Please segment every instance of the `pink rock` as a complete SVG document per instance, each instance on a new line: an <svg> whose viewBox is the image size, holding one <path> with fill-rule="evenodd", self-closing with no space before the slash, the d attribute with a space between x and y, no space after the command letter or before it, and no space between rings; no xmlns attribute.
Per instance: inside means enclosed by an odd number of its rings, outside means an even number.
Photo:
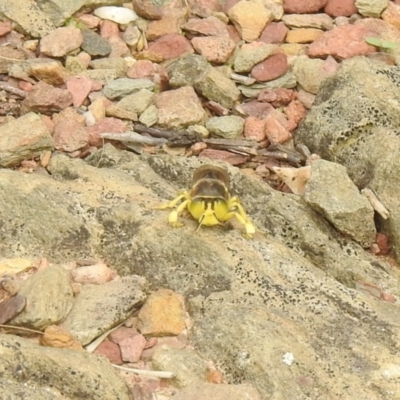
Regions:
<svg viewBox="0 0 400 400"><path fill-rule="evenodd" d="M347 17L357 13L358 11L356 6L355 5L355 0L328 0L326 5L324 9L325 13L333 17L345 16Z"/></svg>
<svg viewBox="0 0 400 400"><path fill-rule="evenodd" d="M56 88L48 84L43 82L38 82L28 94L22 104L25 109L46 114L51 113L62 110L72 104L72 95L68 90Z"/></svg>
<svg viewBox="0 0 400 400"><path fill-rule="evenodd" d="M156 40L164 35L169 34L180 34L181 30L181 24L182 22L180 17L174 16L169 17L165 17L160 20L151 21L148 26L146 33L146 37L148 41L152 41Z"/></svg>
<svg viewBox="0 0 400 400"><path fill-rule="evenodd" d="M73 101L73 106L77 107L81 106L88 95L91 92L93 83L91 79L87 77L83 76L73 76L67 80L66 84L67 88L72 95Z"/></svg>
<svg viewBox="0 0 400 400"><path fill-rule="evenodd" d="M240 42L241 40L240 34L239 33L236 28L232 25L227 25L226 28L228 32L230 38L236 43Z"/></svg>
<svg viewBox="0 0 400 400"><path fill-rule="evenodd" d="M183 29L195 33L208 36L229 36L226 26L222 21L215 17L213 16L203 19L196 18L190 19L184 26L183 24Z"/></svg>
<svg viewBox="0 0 400 400"><path fill-rule="evenodd" d="M32 83L25 81L21 81L18 83L18 87L22 90L29 92L33 89L34 85Z"/></svg>
<svg viewBox="0 0 400 400"><path fill-rule="evenodd" d="M10 21L5 21L7 22L0 22L0 36L3 36L7 34L12 31L12 25Z"/></svg>
<svg viewBox="0 0 400 400"><path fill-rule="evenodd" d="M107 117L91 126L85 128L89 134L89 145L98 147L102 145L105 141L98 135L101 133L123 133L126 129L126 124L119 119L114 118L110 117Z"/></svg>
<svg viewBox="0 0 400 400"><path fill-rule="evenodd" d="M56 29L47 35L42 38L40 42L40 49L41 53L49 56L56 57L62 57L66 55L72 51L78 49L81 45L83 41L81 30L77 28L73 27L62 27Z"/></svg>
<svg viewBox="0 0 400 400"><path fill-rule="evenodd" d="M109 43L111 46L111 53L107 56L110 57L121 57L128 56L131 54L129 49L127 45L119 35L116 35L112 36L107 39Z"/></svg>
<svg viewBox="0 0 400 400"><path fill-rule="evenodd" d="M228 37L209 36L207 37L197 37L193 38L191 42L194 48L197 52L205 57L208 61L213 63L222 64L226 62L229 58L233 52L235 48L235 42Z"/></svg>
<svg viewBox="0 0 400 400"><path fill-rule="evenodd" d="M48 116L43 114L42 116L41 114L41 119L45 124L51 135L53 134L54 130L54 123L52 119Z"/></svg>
<svg viewBox="0 0 400 400"><path fill-rule="evenodd" d="M291 128L287 127L289 131L296 129L296 128L301 121L306 116L307 112L307 110L302 103L298 100L294 100L285 108L284 112L287 117L289 122L291 122L290 127Z"/></svg>
<svg viewBox="0 0 400 400"><path fill-rule="evenodd" d="M78 17L78 20L82 22L87 28L92 29L96 28L100 23L101 19L91 14L83 14Z"/></svg>
<svg viewBox="0 0 400 400"><path fill-rule="evenodd" d="M259 119L255 117L250 116L246 118L244 128L244 135L245 137L250 139L254 139L258 141L262 141L265 140L266 136L265 127L265 120L263 119Z"/></svg>
<svg viewBox="0 0 400 400"><path fill-rule="evenodd" d="M147 343L147 341L143 335L138 334L132 337L128 337L119 342L119 346L121 351L122 360L126 362L138 362Z"/></svg>
<svg viewBox="0 0 400 400"><path fill-rule="evenodd" d="M265 60L258 64L253 67L251 71L251 76L259 81L263 82L273 80L283 75L287 72L289 67L286 54L279 52L272 55Z"/></svg>
<svg viewBox="0 0 400 400"><path fill-rule="evenodd" d="M170 34L164 35L155 41L149 44L148 48L148 52L154 54L164 60L168 60L174 58L179 57L187 53L193 53L194 51L189 41L182 35L173 33L174 34Z"/></svg>
<svg viewBox="0 0 400 400"><path fill-rule="evenodd" d="M222 8L220 3L219 0L197 0L193 3L195 4L191 3L190 8L191 6L191 12L193 15L197 15L203 18L205 18L213 15L214 13L222 11Z"/></svg>
<svg viewBox="0 0 400 400"><path fill-rule="evenodd" d="M89 141L89 135L84 126L84 117L80 115L72 108L67 108L53 118L54 128L53 138L55 143L55 148L58 150L65 151L70 153L81 149L87 145Z"/></svg>
<svg viewBox="0 0 400 400"><path fill-rule="evenodd" d="M259 41L261 41L268 44L272 43L273 44L279 44L284 42L287 33L289 29L286 26L283 22L273 22L269 24L268 24L261 34Z"/></svg>
<svg viewBox="0 0 400 400"><path fill-rule="evenodd" d="M371 31L368 27L359 25L345 25L334 28L322 34L319 38L309 45L308 54L311 57L317 57L324 58L329 55L331 55L338 59L345 59L359 55L367 55L376 52L376 48L365 41L366 37L371 36Z"/></svg>
<svg viewBox="0 0 400 400"><path fill-rule="evenodd" d="M204 158L202 157L208 158L214 160L219 160L224 161L232 165L238 165L243 164L247 161L247 157L242 155L232 153L227 151L221 150L209 149L205 149L200 153L199 157Z"/></svg>
<svg viewBox="0 0 400 400"><path fill-rule="evenodd" d="M125 339L133 337L139 334L139 332L134 328L129 328L122 326L110 333L108 337L111 342L118 344Z"/></svg>
<svg viewBox="0 0 400 400"><path fill-rule="evenodd" d="M241 113L261 119L266 118L270 113L274 111L274 107L271 104L267 103L260 102L256 100L251 100L251 101L241 104L236 108L241 112Z"/></svg>
<svg viewBox="0 0 400 400"><path fill-rule="evenodd" d="M386 234L377 232L379 233L376 234L376 242L379 248L379 255L385 255L389 254L390 250L389 238Z"/></svg>
<svg viewBox="0 0 400 400"><path fill-rule="evenodd" d="M279 144L284 143L289 140L290 140L292 136L288 130L281 123L274 115L269 115L265 120L265 125L266 135L271 144Z"/></svg>
<svg viewBox="0 0 400 400"><path fill-rule="evenodd" d="M296 94L293 90L284 88L277 88L275 89L263 89L260 93L258 97L258 101L271 103L275 107L279 107L287 105L296 98Z"/></svg>
<svg viewBox="0 0 400 400"><path fill-rule="evenodd" d="M284 0L283 5L285 13L304 14L311 13L315 13L321 10L326 4L328 0Z"/></svg>
<svg viewBox="0 0 400 400"><path fill-rule="evenodd" d="M100 354L105 356L109 359L111 363L118 365L124 364L123 363L123 362L120 349L118 345L106 339L100 344L94 352L94 354Z"/></svg>
<svg viewBox="0 0 400 400"><path fill-rule="evenodd" d="M95 264L86 266L79 267L71 271L71 275L74 282L78 283L87 284L102 284L110 281L116 276L116 272L108 267L105 263L100 262ZM87 137L88 142L88 134L85 130Z"/></svg>
<svg viewBox="0 0 400 400"><path fill-rule="evenodd" d="M109 38L113 36L118 36L119 34L119 29L118 24L112 21L108 20L103 20L100 26L100 33L101 37L105 38Z"/></svg>
<svg viewBox="0 0 400 400"><path fill-rule="evenodd" d="M226 14L228 14L228 11L236 4L241 0L227 0L224 5L223 12Z"/></svg>

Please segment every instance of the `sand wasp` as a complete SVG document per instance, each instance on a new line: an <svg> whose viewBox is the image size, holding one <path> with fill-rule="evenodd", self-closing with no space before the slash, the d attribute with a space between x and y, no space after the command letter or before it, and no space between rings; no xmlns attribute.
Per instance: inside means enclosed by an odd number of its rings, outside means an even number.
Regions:
<svg viewBox="0 0 400 400"><path fill-rule="evenodd" d="M194 172L192 182L192 188L188 191L181 192L179 196L167 204L159 206L158 209L175 208L169 215L168 221L174 227L179 227L184 225L178 221L179 214L186 209L189 211L193 218L199 222L197 230L203 225L207 226L220 225L234 217L244 226L244 236L250 239L255 232L255 228L253 224L246 214L244 209L237 196L231 197L230 192L230 179L227 171L220 167L212 165L205 165L200 167Z"/></svg>

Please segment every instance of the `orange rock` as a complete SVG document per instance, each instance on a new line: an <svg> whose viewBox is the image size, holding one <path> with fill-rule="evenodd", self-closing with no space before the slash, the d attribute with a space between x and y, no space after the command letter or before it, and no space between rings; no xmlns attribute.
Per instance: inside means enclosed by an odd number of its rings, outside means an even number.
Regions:
<svg viewBox="0 0 400 400"><path fill-rule="evenodd" d="M45 330L43 335L40 340L41 344L44 346L59 348L63 348L79 350L83 350L82 344L76 339L71 335L69 331L62 327L54 325L49 325Z"/></svg>
<svg viewBox="0 0 400 400"><path fill-rule="evenodd" d="M324 33L321 29L309 28L300 28L298 29L293 29L288 32L286 36L286 42L289 43L298 43L302 44L306 43L310 43L314 41Z"/></svg>
<svg viewBox="0 0 400 400"><path fill-rule="evenodd" d="M262 141L265 140L266 136L265 127L265 119L259 119L255 117L250 116L246 118L244 128L244 135L245 137L250 139L254 139L258 141Z"/></svg>

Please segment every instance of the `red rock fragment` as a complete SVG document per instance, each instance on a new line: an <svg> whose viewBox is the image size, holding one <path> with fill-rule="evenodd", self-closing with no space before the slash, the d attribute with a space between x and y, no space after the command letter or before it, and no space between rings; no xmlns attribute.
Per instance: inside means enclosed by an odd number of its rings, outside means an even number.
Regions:
<svg viewBox="0 0 400 400"><path fill-rule="evenodd" d="M115 330L108 335L109 340L113 342L114 343L118 344L123 340L127 338L133 337L139 334L139 332L134 328L130 328L123 326L121 326Z"/></svg>
<svg viewBox="0 0 400 400"><path fill-rule="evenodd" d="M126 124L122 121L118 119L110 117L106 117L93 125L85 128L89 134L89 145L98 147L102 145L105 141L98 135L101 133L123 133L126 129Z"/></svg>
<svg viewBox="0 0 400 400"><path fill-rule="evenodd" d="M279 52L272 55L265 60L258 64L253 67L251 71L251 76L261 82L270 81L278 78L285 74L288 70L289 66L288 67L287 56L283 53Z"/></svg>
<svg viewBox="0 0 400 400"><path fill-rule="evenodd" d="M256 100L252 100L250 101L239 105L235 108L241 113L243 113L248 116L252 116L261 119L266 118L270 113L274 111L274 107L271 104L263 102L260 102Z"/></svg>
<svg viewBox="0 0 400 400"><path fill-rule="evenodd" d="M273 115L270 115L266 118L265 123L266 135L271 144L280 144L285 142L291 139L291 135L288 129Z"/></svg>
<svg viewBox="0 0 400 400"><path fill-rule="evenodd" d="M179 34L173 33L164 35L155 41L149 44L147 52L155 55L159 57L164 60L168 60L170 59L179 57L187 53L193 53L194 51L189 41L183 36Z"/></svg>
<svg viewBox="0 0 400 400"><path fill-rule="evenodd" d="M261 141L265 140L266 136L265 127L265 120L263 119L259 119L255 117L250 116L246 118L244 128L244 136L249 139L253 139L259 141Z"/></svg>
<svg viewBox="0 0 400 400"><path fill-rule="evenodd" d="M293 100L285 109L284 111L287 118L289 122L293 122L289 125L292 125L290 130L288 126L288 129L291 131L295 129L302 120L303 120L307 113L307 111L303 104L298 100Z"/></svg>
<svg viewBox="0 0 400 400"><path fill-rule="evenodd" d="M146 346L147 342L144 336L140 334L138 334L132 337L128 337L119 342L119 346L121 351L122 360L126 362L137 362L139 361L143 351Z"/></svg>
<svg viewBox="0 0 400 400"><path fill-rule="evenodd" d="M114 364L119 365L123 364L123 362L120 349L118 345L106 339L100 344L94 352L94 354L99 354L103 355L108 358L110 362Z"/></svg>
<svg viewBox="0 0 400 400"><path fill-rule="evenodd" d="M68 90L72 95L73 101L73 106L77 107L81 106L91 91L92 89L93 83L91 79L87 77L83 76L73 76L66 81L66 85Z"/></svg>
<svg viewBox="0 0 400 400"><path fill-rule="evenodd" d="M296 94L293 90L284 88L278 88L274 89L263 89L260 93L258 97L258 101L271 103L275 107L279 107L288 105L292 101L296 99Z"/></svg>
<svg viewBox="0 0 400 400"><path fill-rule="evenodd" d="M367 55L376 52L376 47L368 44L365 40L367 37L371 36L371 31L367 26L357 25L345 25L334 28L322 34L319 38L309 45L308 52L308 56L323 58L330 55L338 59L345 59L359 55Z"/></svg>
<svg viewBox="0 0 400 400"><path fill-rule="evenodd" d="M109 38L113 36L119 36L119 29L118 24L112 21L108 20L103 20L100 26L100 36L106 39Z"/></svg>
<svg viewBox="0 0 400 400"><path fill-rule="evenodd" d="M11 32L12 30L12 25L10 21L3 21L5 22L0 22L0 36L3 36Z"/></svg>
<svg viewBox="0 0 400 400"><path fill-rule="evenodd" d="M376 234L376 244L378 245L379 251L378 255L387 255L390 251L389 238L386 234L377 232L379 233Z"/></svg>
<svg viewBox="0 0 400 400"><path fill-rule="evenodd" d="M214 160L219 160L224 161L232 165L238 165L243 164L247 161L247 157L242 155L232 153L227 151L211 149L205 149L200 153L199 157L203 157L208 158Z"/></svg>
<svg viewBox="0 0 400 400"><path fill-rule="evenodd" d="M343 16L348 17L354 14L357 14L358 10L355 4L355 0L328 0L324 10L325 13L334 18L336 17Z"/></svg>
<svg viewBox="0 0 400 400"><path fill-rule="evenodd" d="M272 22L266 26L261 34L260 38L258 40L265 43L270 44L279 44L284 43L285 38L287 33L289 30L283 22Z"/></svg>
<svg viewBox="0 0 400 400"><path fill-rule="evenodd" d="M222 64L226 62L229 58L233 52L235 48L235 42L228 37L216 36L210 36L206 37L196 37L191 40L192 45L197 52L205 57L209 62L218 64Z"/></svg>
<svg viewBox="0 0 400 400"><path fill-rule="evenodd" d="M283 6L285 13L304 14L311 13L315 13L321 10L327 4L327 0L284 0Z"/></svg>

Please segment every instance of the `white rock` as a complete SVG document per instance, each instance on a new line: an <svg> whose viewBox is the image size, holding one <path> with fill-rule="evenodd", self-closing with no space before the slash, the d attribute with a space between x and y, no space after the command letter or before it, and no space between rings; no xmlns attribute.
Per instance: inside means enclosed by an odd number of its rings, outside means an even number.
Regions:
<svg viewBox="0 0 400 400"><path fill-rule="evenodd" d="M106 6L95 9L94 13L97 17L110 20L119 24L127 24L130 22L134 21L139 18L136 13L132 10L127 8L121 7L109 6Z"/></svg>

